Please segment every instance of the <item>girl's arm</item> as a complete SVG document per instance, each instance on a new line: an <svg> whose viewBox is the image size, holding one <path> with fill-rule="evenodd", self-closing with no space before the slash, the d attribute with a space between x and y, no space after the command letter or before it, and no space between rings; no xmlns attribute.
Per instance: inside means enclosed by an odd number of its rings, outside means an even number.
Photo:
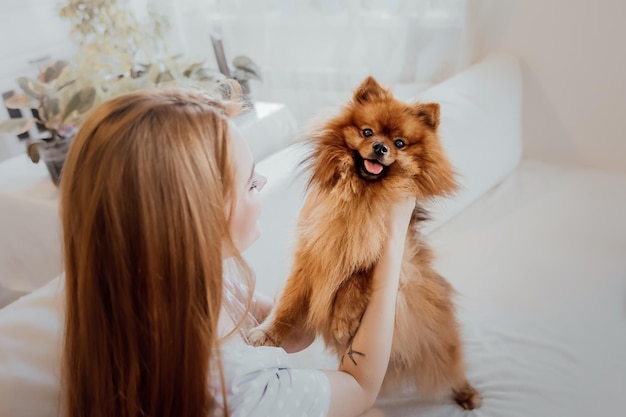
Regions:
<svg viewBox="0 0 626 417"><path fill-rule="evenodd" d="M389 235L380 260L373 270L373 289L370 301L365 311L358 329L350 346L346 351L338 371L326 371L332 389L328 417L340 417L358 416L371 408L379 392L389 362L395 317L396 300L402 259L407 230L411 214L415 206L415 199L411 197L398 202L391 214L391 226Z"/></svg>

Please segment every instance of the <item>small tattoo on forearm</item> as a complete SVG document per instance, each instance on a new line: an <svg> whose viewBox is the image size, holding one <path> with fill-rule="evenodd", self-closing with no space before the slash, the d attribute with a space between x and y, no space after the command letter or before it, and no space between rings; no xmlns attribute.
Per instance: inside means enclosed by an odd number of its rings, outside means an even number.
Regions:
<svg viewBox="0 0 626 417"><path fill-rule="evenodd" d="M348 356L355 366L359 366L358 365L354 357L354 355L358 355L363 357L367 356L364 353L357 351L352 348L353 339L351 339L350 344L348 348L348 351L342 356L341 361L340 363L343 364L343 360L346 354L348 355Z"/></svg>

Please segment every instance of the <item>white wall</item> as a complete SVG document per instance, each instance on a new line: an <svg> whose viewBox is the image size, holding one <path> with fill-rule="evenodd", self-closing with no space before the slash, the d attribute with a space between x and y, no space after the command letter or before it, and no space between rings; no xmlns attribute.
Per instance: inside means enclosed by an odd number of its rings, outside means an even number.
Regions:
<svg viewBox="0 0 626 417"><path fill-rule="evenodd" d="M477 50L480 56L497 52L510 52L520 56L524 66L524 127L525 156L542 158L547 160L626 172L626 136L620 122L626 118L626 47L622 44L626 39L626 26L622 21L626 15L626 0L473 0L473 14L478 30L476 34ZM25 74L35 75L37 68L28 62L47 54L56 58L69 56L73 47L69 38L67 25L56 17L57 2L48 0L0 0L0 91L14 88L14 77ZM24 150L16 138L0 136L0 160ZM0 120L8 116L0 107Z"/></svg>
<svg viewBox="0 0 626 417"><path fill-rule="evenodd" d="M626 0L475 0L474 9L478 29L477 40L480 55L498 52L510 52L520 56L524 66L524 86L523 125L526 156L551 161L626 172L626 135L623 125L626 120L626 42Z"/></svg>

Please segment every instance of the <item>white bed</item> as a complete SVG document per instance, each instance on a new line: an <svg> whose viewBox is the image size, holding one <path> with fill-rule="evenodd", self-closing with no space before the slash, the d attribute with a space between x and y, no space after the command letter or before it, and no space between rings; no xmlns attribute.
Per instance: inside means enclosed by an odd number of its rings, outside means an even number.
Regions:
<svg viewBox="0 0 626 417"><path fill-rule="evenodd" d="M626 417L626 282L626 175L546 164L540 161L522 160L520 121L521 81L518 62L510 59L497 59L478 65L421 96L442 103L442 134L447 149L460 174L463 190L453 199L433 206L434 220L429 227L428 238L438 254L437 267L458 291L458 314L463 329L469 378L484 396L482 409L466 412L448 399L426 401L414 395L380 399L368 416L451 416L472 415L490 417ZM0 417L56 415L58 375L42 374L41 369L51 369L50 361L58 361L59 347L48 343L57 339L61 330L58 300L51 296L59 284L54 281L0 311ZM302 178L293 180L292 169L302 152L296 144L258 163L257 168L271 179L264 191L263 236L245 255L257 272L259 290L272 295L280 288L288 272L296 218L302 199ZM335 360L326 354L319 341L293 358L297 366L333 367Z"/></svg>

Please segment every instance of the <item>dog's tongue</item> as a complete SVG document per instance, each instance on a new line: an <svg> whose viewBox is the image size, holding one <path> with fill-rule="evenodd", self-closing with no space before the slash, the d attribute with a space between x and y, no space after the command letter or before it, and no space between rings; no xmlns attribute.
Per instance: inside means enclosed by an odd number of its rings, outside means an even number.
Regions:
<svg viewBox="0 0 626 417"><path fill-rule="evenodd" d="M367 171L372 174L377 175L381 173L383 169L382 165L374 161L366 160L364 160L364 164Z"/></svg>

